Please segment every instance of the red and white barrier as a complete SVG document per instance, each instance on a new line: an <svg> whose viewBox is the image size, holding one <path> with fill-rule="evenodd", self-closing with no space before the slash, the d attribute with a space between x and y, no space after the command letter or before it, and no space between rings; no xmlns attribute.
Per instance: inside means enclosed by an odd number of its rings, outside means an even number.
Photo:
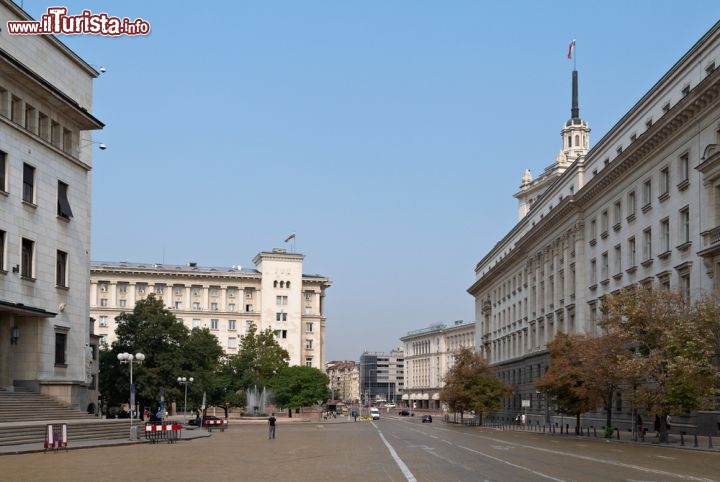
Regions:
<svg viewBox="0 0 720 482"><path fill-rule="evenodd" d="M67 424L48 424L45 437L44 446L45 450L52 449L67 448L68 437L67 436Z"/></svg>

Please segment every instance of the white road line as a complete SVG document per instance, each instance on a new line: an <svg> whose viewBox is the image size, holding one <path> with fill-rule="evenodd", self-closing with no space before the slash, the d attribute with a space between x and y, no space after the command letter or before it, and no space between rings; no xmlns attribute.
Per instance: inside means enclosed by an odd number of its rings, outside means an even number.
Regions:
<svg viewBox="0 0 720 482"><path fill-rule="evenodd" d="M551 476L514 463L493 456L470 448L458 445L458 447L468 451L488 458L522 470L524 470L540 477L559 482L564 482L564 480L556 478Z"/></svg>
<svg viewBox="0 0 720 482"><path fill-rule="evenodd" d="M408 482L417 482L415 477L406 465L398 455L394 449L386 439L383 434L373 421L373 425L376 429L380 437L403 474Z"/></svg>

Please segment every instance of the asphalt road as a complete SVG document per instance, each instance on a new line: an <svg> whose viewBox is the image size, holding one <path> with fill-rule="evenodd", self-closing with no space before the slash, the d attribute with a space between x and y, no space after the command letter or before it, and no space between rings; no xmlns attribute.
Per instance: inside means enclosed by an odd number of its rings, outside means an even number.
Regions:
<svg viewBox="0 0 720 482"><path fill-rule="evenodd" d="M589 481L720 481L720 453L652 446L643 446L583 438L522 432L503 432L485 428L448 425L437 421L423 425L418 418L385 417L374 422L333 421L329 422L289 423L280 418L278 422L276 439L268 440L265 424L234 424L225 432L213 432L210 437L184 441L174 444L140 444L70 450L57 453L37 453L0 456L0 480L25 481L125 481L129 480L178 481L325 481Z"/></svg>

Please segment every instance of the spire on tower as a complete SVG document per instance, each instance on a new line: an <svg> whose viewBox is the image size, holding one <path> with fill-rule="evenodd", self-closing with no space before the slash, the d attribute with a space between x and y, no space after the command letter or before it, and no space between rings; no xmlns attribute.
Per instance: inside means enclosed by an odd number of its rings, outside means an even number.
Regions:
<svg viewBox="0 0 720 482"><path fill-rule="evenodd" d="M578 90L578 72L574 69L572 72L572 100L571 119L580 121L579 113Z"/></svg>

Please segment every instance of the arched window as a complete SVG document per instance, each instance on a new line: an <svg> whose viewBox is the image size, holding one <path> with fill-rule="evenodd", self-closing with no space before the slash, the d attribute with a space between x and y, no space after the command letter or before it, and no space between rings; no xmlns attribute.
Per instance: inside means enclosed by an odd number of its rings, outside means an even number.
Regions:
<svg viewBox="0 0 720 482"><path fill-rule="evenodd" d="M278 286L278 282L279 281L275 280L273 286L274 284L274 288L277 288Z"/></svg>
<svg viewBox="0 0 720 482"><path fill-rule="evenodd" d="M280 288L284 288L284 281L280 281Z"/></svg>
<svg viewBox="0 0 720 482"><path fill-rule="evenodd" d="M568 147L572 147L572 137L570 134L568 137Z"/></svg>
<svg viewBox="0 0 720 482"><path fill-rule="evenodd" d="M290 288L290 281L287 281L286 284L286 288Z"/></svg>
<svg viewBox="0 0 720 482"><path fill-rule="evenodd" d="M575 143L576 147L580 147L580 137L581 136L577 135L575 137Z"/></svg>

